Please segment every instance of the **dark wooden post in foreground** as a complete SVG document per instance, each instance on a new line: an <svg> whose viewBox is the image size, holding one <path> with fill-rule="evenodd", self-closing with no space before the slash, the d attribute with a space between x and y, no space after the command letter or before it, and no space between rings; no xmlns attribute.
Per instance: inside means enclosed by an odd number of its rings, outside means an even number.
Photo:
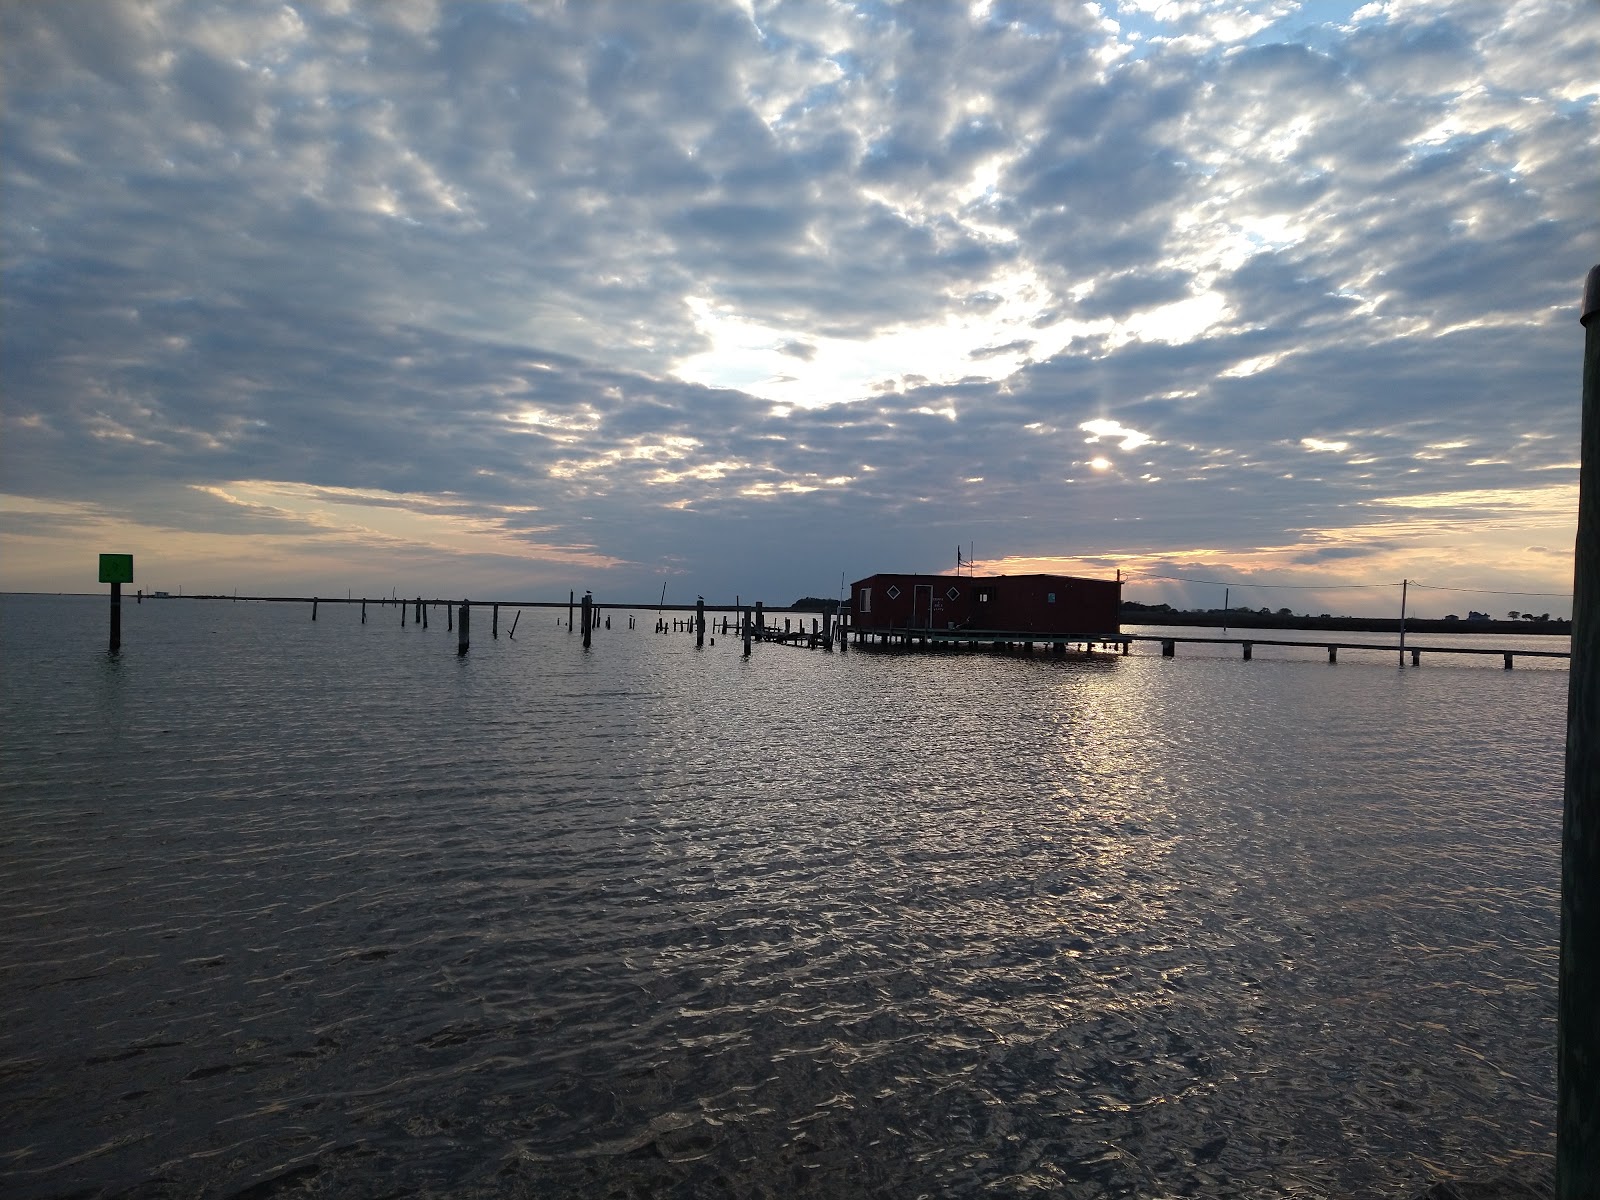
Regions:
<svg viewBox="0 0 1600 1200"><path fill-rule="evenodd" d="M1558 1064L1556 1188L1559 1200L1573 1200L1600 1195L1600 735L1600 531L1600 265L1588 273L1580 318L1586 332L1583 373L1580 483L1576 545L1565 768L1557 1050Z"/></svg>
<svg viewBox="0 0 1600 1200"><path fill-rule="evenodd" d="M583 647L588 650L591 645L592 621L592 594L587 591L582 600L581 610L584 628ZM570 631L570 618L569 620L569 633Z"/></svg>
<svg viewBox="0 0 1600 1200"><path fill-rule="evenodd" d="M366 624L367 614L366 610L367 604L366 599L364 598L361 605L361 623Z"/></svg>
<svg viewBox="0 0 1600 1200"><path fill-rule="evenodd" d="M120 652L121 632L121 581L113 581L110 585L110 607L109 652L114 653Z"/></svg>
<svg viewBox="0 0 1600 1200"><path fill-rule="evenodd" d="M495 602L492 606L492 638L498 640L498 616L499 604Z"/></svg>
<svg viewBox="0 0 1600 1200"><path fill-rule="evenodd" d="M470 645L469 627L470 619L470 601L464 598L459 607L459 618L457 622L458 636L458 656L467 655Z"/></svg>
<svg viewBox="0 0 1600 1200"><path fill-rule="evenodd" d="M705 603L703 597L698 597L696 608L696 648L703 648L705 640Z"/></svg>
<svg viewBox="0 0 1600 1200"><path fill-rule="evenodd" d="M318 598L314 597L313 600L313 606L311 614L311 620L316 622L317 618Z"/></svg>
<svg viewBox="0 0 1600 1200"><path fill-rule="evenodd" d="M575 591L569 591L568 618L567 627L570 635L573 631L573 608L575 595Z"/></svg>
<svg viewBox="0 0 1600 1200"><path fill-rule="evenodd" d="M750 609L746 608L741 611L740 615L743 627L743 655L748 658L751 654L752 626Z"/></svg>

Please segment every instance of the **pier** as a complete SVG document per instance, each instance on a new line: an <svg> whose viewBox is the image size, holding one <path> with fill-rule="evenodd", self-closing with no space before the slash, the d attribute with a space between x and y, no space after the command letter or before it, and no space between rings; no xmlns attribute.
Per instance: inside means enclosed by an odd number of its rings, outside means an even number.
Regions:
<svg viewBox="0 0 1600 1200"><path fill-rule="evenodd" d="M1420 666L1422 654L1441 654L1502 656L1504 669L1511 670L1517 657L1570 659L1570 651L1563 651L1485 647L1430 646L1315 640L1299 640L1252 638L1228 638L1137 634L1129 637L1134 641L1160 643L1162 657L1175 657L1178 644L1234 645L1240 647L1242 660L1251 660L1255 646L1291 647L1303 649L1324 649L1329 663L1337 663L1339 650L1377 651L1400 656L1402 665L1408 655L1412 666Z"/></svg>

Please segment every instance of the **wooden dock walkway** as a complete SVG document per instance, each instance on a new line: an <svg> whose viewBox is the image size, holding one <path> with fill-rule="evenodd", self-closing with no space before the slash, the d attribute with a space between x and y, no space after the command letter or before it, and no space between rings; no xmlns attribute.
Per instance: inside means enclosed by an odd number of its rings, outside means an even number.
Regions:
<svg viewBox="0 0 1600 1200"><path fill-rule="evenodd" d="M1538 650L1521 648L1406 645L1323 640L1303 640L1155 635L1129 635L1135 641L1160 643L1162 657L1175 657L1178 644L1238 645L1244 661L1251 660L1254 646L1292 647L1303 649L1325 649L1329 663L1337 663L1339 650L1381 651L1399 656L1402 663L1408 655L1412 666L1420 666L1423 653L1491 656L1501 655L1504 669L1511 670L1517 657L1570 659L1570 651Z"/></svg>

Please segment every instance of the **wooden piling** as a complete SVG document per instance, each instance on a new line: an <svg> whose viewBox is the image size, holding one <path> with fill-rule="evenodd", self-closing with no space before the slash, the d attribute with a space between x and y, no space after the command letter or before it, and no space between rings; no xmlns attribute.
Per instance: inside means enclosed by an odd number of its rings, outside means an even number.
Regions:
<svg viewBox="0 0 1600 1200"><path fill-rule="evenodd" d="M361 607L361 623L364 625L367 619L367 611L366 613L367 602L364 597Z"/></svg>
<svg viewBox="0 0 1600 1200"><path fill-rule="evenodd" d="M1337 654L1338 646L1330 644L1325 648L1327 649L1328 661L1331 664L1337 664Z"/></svg>
<svg viewBox="0 0 1600 1200"><path fill-rule="evenodd" d="M584 631L583 646L587 651L591 646L592 626L591 622L592 610L592 596L587 591L582 600L582 614Z"/></svg>
<svg viewBox="0 0 1600 1200"><path fill-rule="evenodd" d="M427 630L429 626L428 615L428 606L422 603L419 596L418 606L421 616L421 624L423 629Z"/></svg>
<svg viewBox="0 0 1600 1200"><path fill-rule="evenodd" d="M399 605L401 620L400 624L402 629L406 628L407 618L407 613L408 603L401 601Z"/></svg>
<svg viewBox="0 0 1600 1200"><path fill-rule="evenodd" d="M311 612L311 621L317 621L318 600L315 596L313 599L313 604Z"/></svg>
<svg viewBox="0 0 1600 1200"><path fill-rule="evenodd" d="M696 645L697 649L704 647L705 639L705 605L703 597L697 598L695 623L696 631Z"/></svg>
<svg viewBox="0 0 1600 1200"><path fill-rule="evenodd" d="M450 603L446 601L447 619L447 632L452 631L454 626L453 617L453 610L454 606Z"/></svg>
<svg viewBox="0 0 1600 1200"><path fill-rule="evenodd" d="M1589 271L1580 316L1585 333L1582 385L1580 470L1565 763L1559 983L1558 987L1556 1192L1560 1200L1600 1195L1600 1019L1600 857L1600 657L1600 267Z"/></svg>
<svg viewBox="0 0 1600 1200"><path fill-rule="evenodd" d="M492 605L492 638L497 640L498 636L498 611L500 606L497 602Z"/></svg>
<svg viewBox="0 0 1600 1200"><path fill-rule="evenodd" d="M757 601L754 606L754 613L757 637L764 636L765 628L764 614L763 609L764 607L763 602Z"/></svg>
<svg viewBox="0 0 1600 1200"><path fill-rule="evenodd" d="M508 637L514 640L515 629L520 618L520 607L514 615L513 625L508 632Z"/></svg>
<svg viewBox="0 0 1600 1200"><path fill-rule="evenodd" d="M1176 639L1164 639L1161 643L1161 652L1163 657L1175 657Z"/></svg>
<svg viewBox="0 0 1600 1200"><path fill-rule="evenodd" d="M1251 661L1253 652L1253 643L1245 640L1242 644L1242 655L1243 661Z"/></svg>
<svg viewBox="0 0 1600 1200"><path fill-rule="evenodd" d="M743 656L748 658L751 654L752 631L751 611L747 608L742 610L741 615L743 630Z"/></svg>
<svg viewBox="0 0 1600 1200"><path fill-rule="evenodd" d="M570 635L573 630L574 606L575 591L569 591L568 616L567 628Z"/></svg>
<svg viewBox="0 0 1600 1200"><path fill-rule="evenodd" d="M114 581L109 584L110 590L109 637L109 653L116 653L120 652L121 634L121 583Z"/></svg>
<svg viewBox="0 0 1600 1200"><path fill-rule="evenodd" d="M470 637L469 633L470 619L470 601L464 598L460 605L458 627L458 656L466 655L470 647Z"/></svg>

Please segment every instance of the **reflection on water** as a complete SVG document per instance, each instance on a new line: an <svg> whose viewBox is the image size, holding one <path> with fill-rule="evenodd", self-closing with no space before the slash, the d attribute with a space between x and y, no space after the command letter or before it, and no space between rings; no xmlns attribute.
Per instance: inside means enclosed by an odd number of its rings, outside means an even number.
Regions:
<svg viewBox="0 0 1600 1200"><path fill-rule="evenodd" d="M395 608L352 609L172 602L124 607L124 654L109 662L94 601L3 599L0 904L6 956L0 1059L0 1175L9 1194L535 1195L1407 1195L1444 1173L1541 1175L1553 1147L1554 966L1565 674L1137 655L1096 662L818 653L762 646L745 662L733 637L697 653L691 637L600 630L590 654L539 610L459 661L443 624L401 630Z"/></svg>

